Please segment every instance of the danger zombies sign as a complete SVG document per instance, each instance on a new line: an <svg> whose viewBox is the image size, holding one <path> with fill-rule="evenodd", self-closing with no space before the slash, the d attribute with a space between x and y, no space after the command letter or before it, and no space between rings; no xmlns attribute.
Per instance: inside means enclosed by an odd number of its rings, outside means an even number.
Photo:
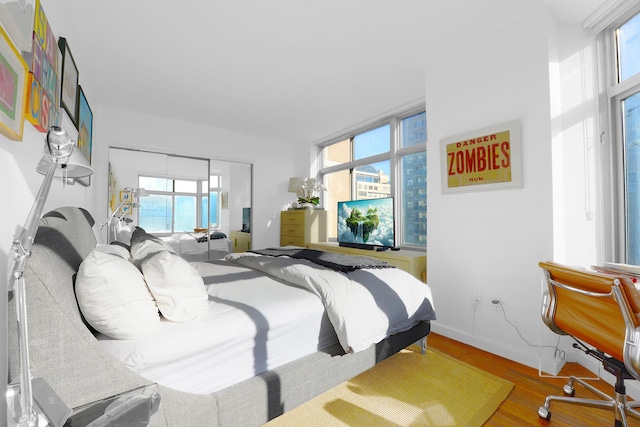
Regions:
<svg viewBox="0 0 640 427"><path fill-rule="evenodd" d="M443 192L469 191L521 186L520 162L519 125L517 121L456 136L442 140L443 164Z"/></svg>

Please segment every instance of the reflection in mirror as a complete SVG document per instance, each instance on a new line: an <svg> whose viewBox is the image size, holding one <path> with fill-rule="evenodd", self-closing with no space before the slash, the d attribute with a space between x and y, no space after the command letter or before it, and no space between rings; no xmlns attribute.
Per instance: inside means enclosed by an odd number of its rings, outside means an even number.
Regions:
<svg viewBox="0 0 640 427"><path fill-rule="evenodd" d="M118 241L129 245L132 233L136 226L166 242L173 250L189 261L197 261L221 258L235 249L232 231L241 229L243 207L251 209L251 164L184 156L123 148L111 147L109 154L109 171L108 214L114 214L106 229L106 242ZM144 188L133 195L126 190ZM139 192L146 197L137 197ZM248 243L245 250L251 247Z"/></svg>

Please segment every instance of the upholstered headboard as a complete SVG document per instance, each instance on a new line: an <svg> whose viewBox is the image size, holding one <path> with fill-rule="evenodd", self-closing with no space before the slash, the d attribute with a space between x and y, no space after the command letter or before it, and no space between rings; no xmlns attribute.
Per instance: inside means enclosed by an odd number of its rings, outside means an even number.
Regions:
<svg viewBox="0 0 640 427"><path fill-rule="evenodd" d="M84 209L75 207L62 207L48 213L41 219L31 254L26 263L25 272L29 349L33 377L44 377L68 406L74 407L123 392L150 382L130 370L102 348L83 321L74 293L75 276L82 261L98 244L92 228L94 221L89 212ZM216 400L214 396L194 395L160 387L161 404L169 425L216 425ZM10 295L9 308L9 381L19 378L19 360L16 322L15 298Z"/></svg>

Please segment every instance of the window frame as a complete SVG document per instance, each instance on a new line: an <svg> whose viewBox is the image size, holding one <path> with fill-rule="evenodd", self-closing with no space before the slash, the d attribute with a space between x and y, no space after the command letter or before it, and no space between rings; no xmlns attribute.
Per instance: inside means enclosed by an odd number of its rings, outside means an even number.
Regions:
<svg viewBox="0 0 640 427"><path fill-rule="evenodd" d="M401 148L401 126L402 120L420 113L426 113L424 102L420 103L398 111L357 127L350 129L317 144L317 156L320 167L318 173L318 179L323 182L326 175L333 173L344 171L352 172L355 168L383 161L389 161L390 166L389 175L391 182L391 195L394 201L394 226L396 234L396 245L402 248L422 251L426 250L426 246L409 244L404 241L403 225L404 195L401 189L402 185L401 178L403 156L424 152L426 153L426 141L428 141L428 130L424 144L416 144ZM353 138L356 136L389 124L390 148L388 152L382 153L368 157L354 160L353 145ZM346 140L351 140L351 161L324 167L323 162L323 149L327 147ZM356 190L356 182L351 180L351 193L353 198Z"/></svg>
<svg viewBox="0 0 640 427"><path fill-rule="evenodd" d="M154 179L158 178L171 181L172 191L150 190L146 190L149 195L157 195L171 197L172 201L171 222L171 230L167 232L154 232L153 234L160 236L168 236L177 233L188 232L186 231L175 231L175 213L176 205L175 198L178 196L187 196L196 198L195 213L195 219L196 229L202 222L202 203L205 198L209 199L209 193L202 193L202 186L209 187L209 179L205 180L196 178L158 176L150 174L140 174L138 177L138 187L143 186L139 183L141 178L149 178ZM196 191L192 193L188 192L179 192L175 191L176 181L194 181L196 186ZM137 210L137 223L141 225L140 209Z"/></svg>
<svg viewBox="0 0 640 427"><path fill-rule="evenodd" d="M617 29L640 12L640 4L621 15L599 33L596 39L596 47L598 54L597 64L599 79L599 121L600 125L599 142L604 148L600 150L602 170L603 231L604 237L602 252L603 259L623 263L628 263L628 247L626 214L627 208L625 177L624 114L622 107L623 100L640 91L640 73L619 82L617 38L616 33Z"/></svg>

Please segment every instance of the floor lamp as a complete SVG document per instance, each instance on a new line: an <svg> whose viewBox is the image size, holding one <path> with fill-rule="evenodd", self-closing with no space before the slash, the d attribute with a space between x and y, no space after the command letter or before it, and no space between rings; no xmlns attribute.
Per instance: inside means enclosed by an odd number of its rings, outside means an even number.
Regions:
<svg viewBox="0 0 640 427"><path fill-rule="evenodd" d="M54 177L61 177L63 185L70 179L85 177L91 175L94 171L81 153L75 149L76 145L68 136L66 131L60 127L53 125L46 134L43 157L35 169L45 177L23 228L18 227L10 252L9 291L15 291L18 330L20 367L20 405L21 413L18 422L18 426L36 426L38 422L38 417L34 408L29 356L26 304L26 293L24 275L24 269L27 258L31 255L31 248L38 228L38 224Z"/></svg>

